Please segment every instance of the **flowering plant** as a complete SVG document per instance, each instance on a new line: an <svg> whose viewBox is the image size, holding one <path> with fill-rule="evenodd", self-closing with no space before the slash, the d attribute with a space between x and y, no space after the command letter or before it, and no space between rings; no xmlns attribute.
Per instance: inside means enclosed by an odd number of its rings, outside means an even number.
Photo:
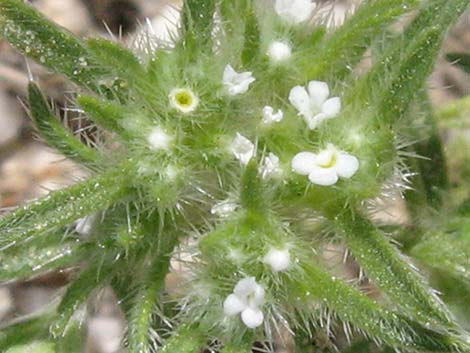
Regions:
<svg viewBox="0 0 470 353"><path fill-rule="evenodd" d="M310 352L324 333L333 347L329 351L354 352L470 352L470 340L464 322L458 321L412 263L462 281L469 278L470 265L463 251L470 248L467 200L457 206L445 173L444 156L424 88L446 31L466 9L469 0L365 0L340 28L330 29L320 6L309 0L262 2L246 0L185 0L178 35L171 43L158 41L150 35L138 37L131 49L105 39L80 40L53 24L21 0L0 0L0 34L26 55L70 79L78 88L74 98L79 112L105 133L84 144L58 121L36 83L29 83L29 110L41 137L52 147L87 168L91 177L10 212L0 219L0 281L31 277L49 269L78 268L59 305L41 316L25 319L0 331L1 351L40 340L48 353L65 351L61 342L81 331L74 312L102 287L109 286L116 292L127 321L125 344L129 352L198 352L204 348L230 353L249 352L255 341L273 350L275 337L287 332L294 338L297 352ZM404 196L414 227L387 226L373 218L374 205L396 192ZM390 26L402 15L412 11L417 13L402 32L390 32ZM373 63L365 73L354 70L369 48ZM166 279L178 270L184 274L177 289L169 291ZM347 263L358 264L360 276L348 274ZM437 259L443 252L462 255ZM446 220L432 219L444 212ZM401 249L394 240L405 243Z"/></svg>

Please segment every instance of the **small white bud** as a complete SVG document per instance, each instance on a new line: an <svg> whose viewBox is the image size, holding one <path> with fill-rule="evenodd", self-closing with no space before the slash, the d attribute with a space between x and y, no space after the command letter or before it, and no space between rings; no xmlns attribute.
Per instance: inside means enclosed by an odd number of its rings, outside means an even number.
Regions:
<svg viewBox="0 0 470 353"><path fill-rule="evenodd" d="M287 270L290 266L290 262L291 263L289 250L287 249L280 250L275 248L271 248L265 256L263 262L269 265L274 272L278 272Z"/></svg>
<svg viewBox="0 0 470 353"><path fill-rule="evenodd" d="M284 62L290 58L292 54L292 50L290 46L286 43L281 41L275 41L270 44L270 45L268 49L267 54L270 59L273 63L277 63Z"/></svg>
<svg viewBox="0 0 470 353"><path fill-rule="evenodd" d="M157 126L151 130L151 131L147 138L147 140L152 150L168 150L170 146L172 139L172 137L165 132L161 127Z"/></svg>

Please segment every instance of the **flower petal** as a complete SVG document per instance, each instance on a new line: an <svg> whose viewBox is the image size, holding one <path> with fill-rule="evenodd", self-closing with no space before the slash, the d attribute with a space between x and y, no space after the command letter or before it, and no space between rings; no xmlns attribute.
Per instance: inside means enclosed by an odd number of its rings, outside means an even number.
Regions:
<svg viewBox="0 0 470 353"><path fill-rule="evenodd" d="M255 292L257 288L258 285L255 279L255 277L248 277L240 280L236 285L233 292L238 296L240 297L244 297Z"/></svg>
<svg viewBox="0 0 470 353"><path fill-rule="evenodd" d="M237 74L237 73L230 64L227 64L225 67L223 74L223 83L225 84L231 82Z"/></svg>
<svg viewBox="0 0 470 353"><path fill-rule="evenodd" d="M298 174L303 175L307 175L311 173L313 168L315 168L316 160L317 157L316 154L309 152L301 152L294 156L294 157L291 164L292 166L292 170Z"/></svg>
<svg viewBox="0 0 470 353"><path fill-rule="evenodd" d="M263 123L266 124L271 124L276 122L280 122L283 118L283 112L280 108L276 113L274 113L274 109L270 106L265 106L262 111L263 117Z"/></svg>
<svg viewBox="0 0 470 353"><path fill-rule="evenodd" d="M337 161L335 167L336 172L340 177L345 178L351 178L357 171L359 167L359 161L355 156L348 154L344 152L340 152L337 156Z"/></svg>
<svg viewBox="0 0 470 353"><path fill-rule="evenodd" d="M271 248L265 256L263 262L269 265L274 272L277 272L287 270L290 266L290 254L288 249L278 250L280 249Z"/></svg>
<svg viewBox="0 0 470 353"><path fill-rule="evenodd" d="M224 69L223 78L223 83L226 89L228 94L233 96L234 95L245 93L249 89L249 85L256 80L252 75L252 72L237 73L229 63Z"/></svg>
<svg viewBox="0 0 470 353"><path fill-rule="evenodd" d="M327 186L334 185L338 180L338 176L336 172L335 168L323 168L315 166L314 166L311 171L308 177L310 181L311 182L318 185Z"/></svg>
<svg viewBox="0 0 470 353"><path fill-rule="evenodd" d="M258 309L246 308L246 309L242 311L241 317L244 324L249 328L255 328L259 326L263 323L264 317L262 311Z"/></svg>
<svg viewBox="0 0 470 353"><path fill-rule="evenodd" d="M282 171L280 167L280 162L279 157L274 154L270 152L268 156L264 157L262 161L261 166L259 169L262 178L265 178L277 175L281 173Z"/></svg>
<svg viewBox="0 0 470 353"><path fill-rule="evenodd" d="M310 98L305 88L301 86L296 86L291 89L289 96L289 100L292 105L298 110L299 114L307 118L311 116Z"/></svg>
<svg viewBox="0 0 470 353"><path fill-rule="evenodd" d="M255 147L253 143L249 139L238 133L230 146L230 149L233 154L243 165L247 165L253 156L254 155Z"/></svg>
<svg viewBox="0 0 470 353"><path fill-rule="evenodd" d="M313 80L315 81L310 81L308 85L308 92L310 97L311 103L320 108L327 99L329 95L329 88L327 83L322 81L317 81Z"/></svg>
<svg viewBox="0 0 470 353"><path fill-rule="evenodd" d="M264 303L265 291L263 286L256 283L256 286L253 292L249 297L247 301L250 308L257 308L261 306Z"/></svg>
<svg viewBox="0 0 470 353"><path fill-rule="evenodd" d="M322 107L322 112L325 116L327 118L333 118L337 116L340 112L341 108L341 101L339 97L333 97L328 99L324 102L324 103Z"/></svg>
<svg viewBox="0 0 470 353"><path fill-rule="evenodd" d="M305 120L309 129L312 130L316 129L323 121L327 119L325 115L326 114L320 113L312 117L307 119L307 117Z"/></svg>
<svg viewBox="0 0 470 353"><path fill-rule="evenodd" d="M247 303L241 298L234 294L230 294L225 300L223 304L224 311L225 315L226 315L230 316L235 315L241 312L247 308Z"/></svg>

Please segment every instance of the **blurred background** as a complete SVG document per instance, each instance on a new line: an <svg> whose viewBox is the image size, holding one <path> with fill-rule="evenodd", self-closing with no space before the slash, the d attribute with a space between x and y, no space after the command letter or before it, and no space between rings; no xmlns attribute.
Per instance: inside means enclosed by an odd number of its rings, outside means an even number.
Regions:
<svg viewBox="0 0 470 353"><path fill-rule="evenodd" d="M66 186L81 178L86 177L85 171L41 143L36 137L25 107L25 98L29 67L34 78L39 81L42 89L55 104L59 115L76 133L85 133L92 128L82 121L74 120L70 97L73 89L62 77L52 74L33 62L27 60L0 38L0 209L4 212L27 201L41 196L52 190ZM101 36L108 37L113 34L128 43L145 23L152 23L156 35L167 38L177 17L175 9L181 5L179 0L34 0L30 3L52 20L79 36ZM24 281L0 284L0 327L7 322L39 310L46 304L55 303L72 273L65 270L61 272L52 272ZM444 58L446 53L469 52L470 44L470 18L467 13L449 34L444 46L443 54L429 82L429 92L435 109L441 109L470 93L470 75ZM86 308L89 317L86 321L87 329L86 353L110 353L121 352L120 343L125 325L118 307L116 299L111 291L105 290L97 294L95 301ZM352 4L345 0L334 4L336 22L341 22L345 12ZM391 222L403 222L404 215L400 208L395 207L388 214ZM288 344L280 344L279 352L291 352ZM452 130L443 136L445 141L452 138ZM466 136L470 139L468 130Z"/></svg>

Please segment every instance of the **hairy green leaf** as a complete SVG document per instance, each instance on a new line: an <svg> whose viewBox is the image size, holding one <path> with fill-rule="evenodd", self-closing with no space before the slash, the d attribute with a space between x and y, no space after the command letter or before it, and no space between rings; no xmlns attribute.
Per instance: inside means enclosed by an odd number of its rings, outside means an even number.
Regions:
<svg viewBox="0 0 470 353"><path fill-rule="evenodd" d="M31 115L41 136L49 146L55 148L61 153L67 157L77 161L88 165L96 163L99 157L96 150L85 145L69 131L61 123L50 110L41 92L36 84L30 83L28 87L29 101Z"/></svg>
<svg viewBox="0 0 470 353"><path fill-rule="evenodd" d="M368 221L357 214L344 212L336 217L336 224L348 247L359 263L365 270L367 274L396 304L404 309L407 314L423 323L433 326L454 326L447 310L430 288L418 274L414 268L404 258L385 236Z"/></svg>
<svg viewBox="0 0 470 353"><path fill-rule="evenodd" d="M425 352L457 352L461 353L466 352L470 349L470 343L466 342L464 338L450 334L444 331L436 331L429 329L394 312L381 307L374 301L361 293L356 289L335 278L317 267L304 265L305 277L301 282L295 283L303 300L310 302L316 298L324 305L334 312L344 321L362 330L377 341L391 346L397 349Z"/></svg>
<svg viewBox="0 0 470 353"><path fill-rule="evenodd" d="M82 95L77 98L78 103L83 110L87 113L89 118L97 124L103 128L108 129L114 132L122 134L124 131L122 127L119 123L123 118L123 107L122 107L116 103L109 102L109 101L94 97L92 96Z"/></svg>
<svg viewBox="0 0 470 353"><path fill-rule="evenodd" d="M65 189L57 191L25 206L24 206L0 219L0 249L7 248L30 240L59 227L68 225L80 218L97 211L105 209L128 194L127 173L125 168L118 168Z"/></svg>
<svg viewBox="0 0 470 353"><path fill-rule="evenodd" d="M327 36L323 39L323 45L318 46L315 52L307 58L302 58L300 63L302 70L309 79L326 79L330 77L339 78L346 76L352 69L362 58L366 50L375 38L382 34L382 31L400 16L412 10L420 2L415 0L370 0L364 2L356 12L345 24L334 31L331 35Z"/></svg>
<svg viewBox="0 0 470 353"><path fill-rule="evenodd" d="M65 30L58 27L22 0L0 0L0 34L22 52L55 72L61 73L77 84L90 88L96 88L96 82L103 72L93 60L91 60L85 47L79 40Z"/></svg>

